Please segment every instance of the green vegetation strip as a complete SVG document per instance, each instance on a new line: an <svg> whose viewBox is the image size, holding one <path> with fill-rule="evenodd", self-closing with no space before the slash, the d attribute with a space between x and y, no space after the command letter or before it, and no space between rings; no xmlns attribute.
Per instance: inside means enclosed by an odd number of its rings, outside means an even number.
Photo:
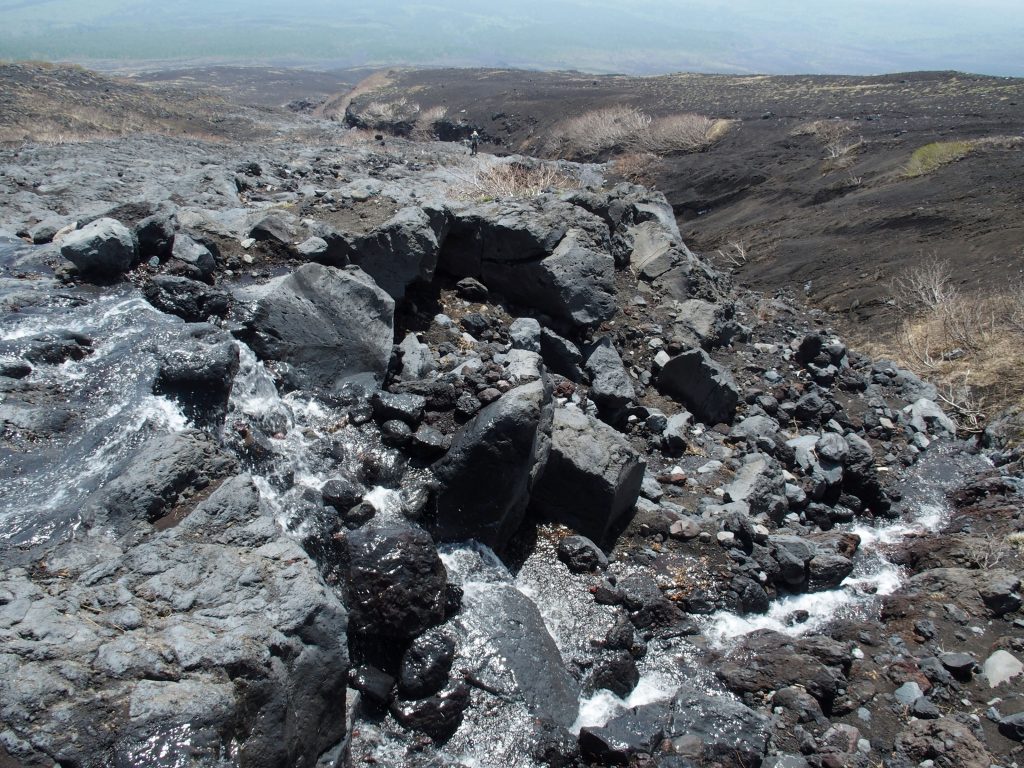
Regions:
<svg viewBox="0 0 1024 768"><path fill-rule="evenodd" d="M914 151L905 169L906 177L916 177L929 173L944 165L960 160L974 149L973 141L948 141L946 142L935 142L923 146Z"/></svg>

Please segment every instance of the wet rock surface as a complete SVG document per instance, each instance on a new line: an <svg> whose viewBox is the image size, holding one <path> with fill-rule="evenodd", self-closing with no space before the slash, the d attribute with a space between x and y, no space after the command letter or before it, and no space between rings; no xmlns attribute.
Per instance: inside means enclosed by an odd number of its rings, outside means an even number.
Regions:
<svg viewBox="0 0 1024 768"><path fill-rule="evenodd" d="M522 199L467 200L453 192L466 163L531 163L531 159L469 159L445 145L241 147L133 139L3 151L1 164L27 183L0 187L0 226L33 240L0 242L0 516L0 635L0 764L152 766L186 748L199 766L480 765L960 766L1019 762L1021 732L1021 468L1010 452L994 467L974 445L959 441L932 388L909 373L850 351L828 328L829 317L737 289L684 246L665 198L638 186L598 184L601 167L565 165L585 187ZM118 186L91 171L108 164L124 173ZM63 191L37 195L38 182L57 174ZM65 223L96 223L60 234Z"/></svg>

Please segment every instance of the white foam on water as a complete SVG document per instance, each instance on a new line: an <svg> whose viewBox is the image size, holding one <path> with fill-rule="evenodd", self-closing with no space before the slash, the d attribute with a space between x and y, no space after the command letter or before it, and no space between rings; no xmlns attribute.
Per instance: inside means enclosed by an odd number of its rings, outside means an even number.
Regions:
<svg viewBox="0 0 1024 768"><path fill-rule="evenodd" d="M137 431L148 425L158 431L175 433L182 432L190 427L190 422L184 414L179 404L164 396L151 395L144 398L139 406L132 425L133 430Z"/></svg>
<svg viewBox="0 0 1024 768"><path fill-rule="evenodd" d="M578 717L569 730L576 736L583 727L602 727L615 717L628 709L671 699L679 687L679 682L666 675L658 673L650 673L642 676L628 697L622 698L603 688L588 697L581 697Z"/></svg>
<svg viewBox="0 0 1024 768"><path fill-rule="evenodd" d="M373 506L377 513L377 516L383 518L394 518L401 515L402 506L400 493L396 490L380 486L375 486L364 495L364 500Z"/></svg>
<svg viewBox="0 0 1024 768"><path fill-rule="evenodd" d="M866 605L877 595L891 595L901 586L905 577L904 572L885 557L885 549L915 535L939 530L947 516L941 505L924 504L911 522L902 521L881 527L861 525L849 529L862 540L856 556L858 564L854 574L846 578L838 588L828 591L788 596L773 601L767 614L741 616L725 610L711 615L706 621L704 633L714 646L723 648L736 638L761 629L767 629L794 636L817 632L838 616L852 612ZM794 621L798 612L806 613L806 620Z"/></svg>

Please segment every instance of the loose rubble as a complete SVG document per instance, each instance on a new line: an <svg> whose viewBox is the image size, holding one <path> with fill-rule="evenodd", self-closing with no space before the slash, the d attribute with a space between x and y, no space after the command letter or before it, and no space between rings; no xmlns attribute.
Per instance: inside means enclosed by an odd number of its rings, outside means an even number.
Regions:
<svg viewBox="0 0 1024 768"><path fill-rule="evenodd" d="M4 569L0 573L0 765L155 765L186 748L194 766L450 765L868 766L1015 766L1024 732L1020 451L998 445L999 467L958 438L933 389L907 371L848 349L819 314L738 289L684 245L664 197L636 185L599 183L600 167L566 166L582 186L521 199L474 199L453 192L466 163L526 163L532 159L464 158L451 146L389 141L389 149L343 146L239 148L140 138L3 151L0 226L32 241L0 240L0 416ZM42 192L44 179L59 180L61 192Z"/></svg>

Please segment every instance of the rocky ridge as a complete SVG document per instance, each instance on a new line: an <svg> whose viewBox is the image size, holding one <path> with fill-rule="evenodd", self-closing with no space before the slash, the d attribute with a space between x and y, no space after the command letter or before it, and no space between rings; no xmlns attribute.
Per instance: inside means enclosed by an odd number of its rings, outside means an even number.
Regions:
<svg viewBox="0 0 1024 768"><path fill-rule="evenodd" d="M849 350L828 328L826 316L738 289L684 245L664 197L636 185L602 186L599 166L560 166L577 184L524 198L486 197L466 182L482 165L533 167L531 158L469 159L448 145L242 148L141 138L3 151L0 226L10 232L2 248L0 376L4 477L17 478L0 496L5 525L0 611L0 758L22 765L174 765L186 748L194 765L295 766L360 764L848 766L1009 765L1020 756L1021 554L1006 538L1021 527L1019 454L999 448L988 463L957 439L933 388L908 372ZM892 560L912 575L887 581L872 567ZM976 467L981 474L945 498Z"/></svg>

